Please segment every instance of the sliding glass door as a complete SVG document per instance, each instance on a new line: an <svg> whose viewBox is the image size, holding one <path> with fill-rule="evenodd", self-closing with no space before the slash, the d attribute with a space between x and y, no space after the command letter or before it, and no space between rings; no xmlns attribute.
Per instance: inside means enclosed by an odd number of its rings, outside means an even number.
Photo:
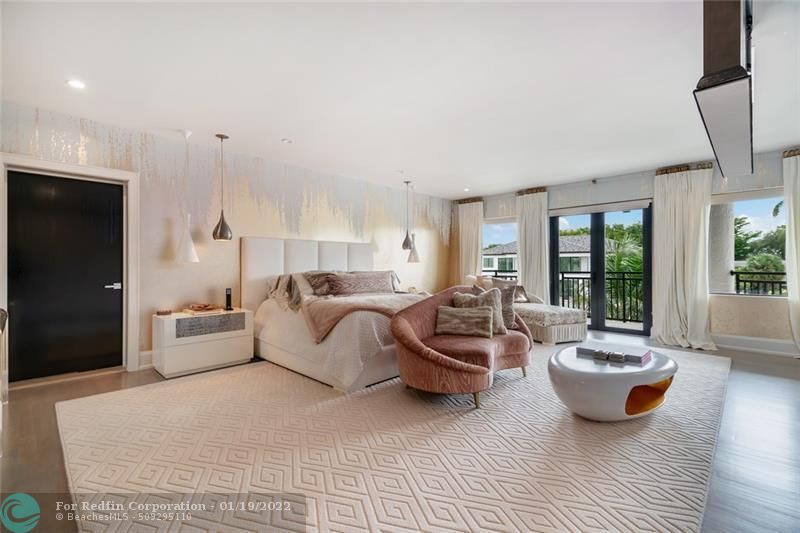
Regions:
<svg viewBox="0 0 800 533"><path fill-rule="evenodd" d="M650 248L651 240L651 210L648 208L551 217L551 300L554 305L584 309L589 317L589 325L592 329L649 334L651 319L650 287L651 283Z"/></svg>

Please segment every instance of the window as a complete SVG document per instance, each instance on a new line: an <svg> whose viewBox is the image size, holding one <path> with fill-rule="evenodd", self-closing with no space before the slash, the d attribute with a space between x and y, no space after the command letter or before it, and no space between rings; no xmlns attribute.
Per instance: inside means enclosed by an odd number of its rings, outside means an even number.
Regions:
<svg viewBox="0 0 800 533"><path fill-rule="evenodd" d="M782 195L767 195L762 192L749 195L720 195L714 198L710 211L708 264L709 276L709 292L716 293L780 296L787 296L785 264L785 236L786 222Z"/></svg>
<svg viewBox="0 0 800 533"><path fill-rule="evenodd" d="M581 261L581 257L571 257L559 256L559 272L578 272L582 271Z"/></svg>
<svg viewBox="0 0 800 533"><path fill-rule="evenodd" d="M483 242L484 246L483 253L493 255L484 255L482 262L484 272L491 275L500 275L499 272L516 272L517 241L517 225L515 219L503 219L485 223L483 227ZM503 276L509 278L515 278L516 274Z"/></svg>
<svg viewBox="0 0 800 533"><path fill-rule="evenodd" d="M515 264L515 257L499 257L498 260L498 271L505 272L516 271Z"/></svg>

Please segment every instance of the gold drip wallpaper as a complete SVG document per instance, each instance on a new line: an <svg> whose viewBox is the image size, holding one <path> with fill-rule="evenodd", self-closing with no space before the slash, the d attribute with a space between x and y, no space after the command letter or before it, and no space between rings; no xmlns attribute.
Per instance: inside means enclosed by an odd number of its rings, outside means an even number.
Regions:
<svg viewBox="0 0 800 533"><path fill-rule="evenodd" d="M86 165L138 172L140 183L140 349L151 349L151 314L162 308L179 309L193 301L224 303L224 288L232 287L235 305L239 298L239 236L258 236L372 243L375 249L375 269L395 269L403 286L434 291L446 287L449 276L451 201L414 193L412 217L421 263L407 264L408 252L401 249L406 198L399 179L396 189L291 166L236 152L235 131L225 145L225 215L235 234L232 242L214 242L210 236L220 212L220 170L219 145L213 137L195 145L176 132L174 137L155 135L3 101L0 151L76 165ZM191 231L201 262L183 264L175 260L185 214L191 214Z"/></svg>

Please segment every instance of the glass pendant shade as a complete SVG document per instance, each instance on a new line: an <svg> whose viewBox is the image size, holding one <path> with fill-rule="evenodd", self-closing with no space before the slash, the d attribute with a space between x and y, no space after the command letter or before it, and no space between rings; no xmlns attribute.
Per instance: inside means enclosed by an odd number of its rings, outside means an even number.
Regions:
<svg viewBox="0 0 800 533"><path fill-rule="evenodd" d="M415 234L411 233L411 248L408 259L408 263L419 263L420 261L416 246L415 239Z"/></svg>
<svg viewBox="0 0 800 533"><path fill-rule="evenodd" d="M230 227L227 223L224 216L224 209L221 212L220 218L212 233L212 236L215 241L230 241L233 237L233 233Z"/></svg>
<svg viewBox="0 0 800 533"><path fill-rule="evenodd" d="M177 261L184 263L199 263L199 258L197 254L196 249L191 236L191 215L185 214L184 226L180 243L177 256Z"/></svg>
<svg viewBox="0 0 800 533"><path fill-rule="evenodd" d="M221 187L221 209L220 218L212 233L212 236L215 241L230 241L233 237L233 233L230 227L227 223L224 216L224 156L223 141L230 137L222 133L215 136L220 139L220 153Z"/></svg>
<svg viewBox="0 0 800 533"><path fill-rule="evenodd" d="M411 250L412 248L412 240L409 234L408 230L406 230L405 238L402 244L402 249L405 250Z"/></svg>

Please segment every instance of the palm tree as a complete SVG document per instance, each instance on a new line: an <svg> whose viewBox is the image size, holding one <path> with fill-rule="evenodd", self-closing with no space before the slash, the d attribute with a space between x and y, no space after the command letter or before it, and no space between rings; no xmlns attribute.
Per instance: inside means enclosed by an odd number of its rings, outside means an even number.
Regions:
<svg viewBox="0 0 800 533"><path fill-rule="evenodd" d="M780 213L784 205L784 200L780 200L773 208L772 212L772 216L775 217L779 216Z"/></svg>
<svg viewBox="0 0 800 533"><path fill-rule="evenodd" d="M624 320L635 319L641 316L641 311L643 304L643 298L641 281L633 278L626 278L624 273L643 273L643 257L642 248L638 241L628 234L617 239L606 241L606 272L623 273L619 275L613 275L606 279L606 295L618 294L618 297L606 297L606 313L608 317L613 317Z"/></svg>
<svg viewBox="0 0 800 533"><path fill-rule="evenodd" d="M607 241L606 262L606 271L614 272L627 271L637 271L641 272L641 267L642 249L633 237L626 235L619 239Z"/></svg>

